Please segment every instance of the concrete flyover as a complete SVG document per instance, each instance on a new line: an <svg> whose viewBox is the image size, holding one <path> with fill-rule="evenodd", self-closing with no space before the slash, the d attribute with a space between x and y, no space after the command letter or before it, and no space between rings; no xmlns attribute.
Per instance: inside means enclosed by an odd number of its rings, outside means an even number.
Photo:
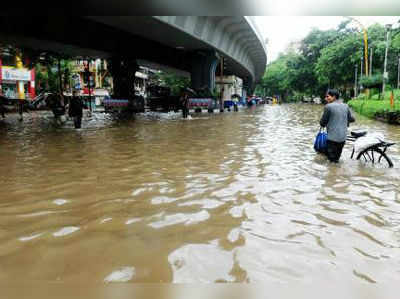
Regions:
<svg viewBox="0 0 400 299"><path fill-rule="evenodd" d="M220 57L224 56L224 75L235 75L242 78L246 87L250 92L263 75L267 61L267 57L265 45L260 33L251 17L237 16L232 17L204 16L88 16L84 17L70 16L25 17L16 19L12 16L0 16L0 37L2 41L38 49L51 50L75 55L108 58L116 57L121 60L134 60L141 64L152 64L164 68L168 68L191 75L193 87L198 88L206 86L213 89L215 82L215 73Z"/></svg>
<svg viewBox="0 0 400 299"><path fill-rule="evenodd" d="M223 54L226 64L226 73L239 76L251 87L260 80L264 72L267 61L266 48L260 33L252 17L241 16L237 17L195 16L162 16L132 17L97 16L88 18L145 38L150 39L177 50L202 54L207 58L200 59L202 67L193 65L200 57L194 57L190 69L193 78L202 74L201 78L196 78L195 85L208 85L213 88L213 78L207 78L209 71L215 70L215 58L219 54Z"/></svg>

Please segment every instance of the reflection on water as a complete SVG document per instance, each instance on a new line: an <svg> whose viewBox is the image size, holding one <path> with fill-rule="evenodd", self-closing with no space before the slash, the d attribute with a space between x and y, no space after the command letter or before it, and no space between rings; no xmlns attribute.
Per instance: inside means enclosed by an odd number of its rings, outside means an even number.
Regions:
<svg viewBox="0 0 400 299"><path fill-rule="evenodd" d="M104 114L96 114L84 120L83 129L75 130L70 122L61 127L55 127L51 114L37 111L27 116L21 124L11 115L4 121L0 121L0 280L43 281L85 282L280 282L340 279L380 283L399 280L400 215L399 174L400 157L398 146L388 149L396 167L392 169L382 169L366 166L350 159L351 145L346 145L340 163L334 166L313 151L312 145L323 106L302 105L265 106L234 113L193 115L190 120L182 120L180 114L143 114L129 120L120 120ZM357 115L357 123L353 126L383 133L389 140L400 140L400 128L369 120Z"/></svg>

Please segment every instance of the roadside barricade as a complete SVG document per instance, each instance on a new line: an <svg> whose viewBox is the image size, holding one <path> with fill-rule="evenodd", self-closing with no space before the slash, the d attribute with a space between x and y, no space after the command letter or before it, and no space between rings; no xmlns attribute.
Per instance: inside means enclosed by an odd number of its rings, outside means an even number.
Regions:
<svg viewBox="0 0 400 299"><path fill-rule="evenodd" d="M195 109L198 108L211 109L213 105L213 99L211 98L189 98L189 108Z"/></svg>
<svg viewBox="0 0 400 299"><path fill-rule="evenodd" d="M119 111L120 111L123 109L128 107L129 105L129 101L126 99L104 99L103 102L104 108L106 112Z"/></svg>

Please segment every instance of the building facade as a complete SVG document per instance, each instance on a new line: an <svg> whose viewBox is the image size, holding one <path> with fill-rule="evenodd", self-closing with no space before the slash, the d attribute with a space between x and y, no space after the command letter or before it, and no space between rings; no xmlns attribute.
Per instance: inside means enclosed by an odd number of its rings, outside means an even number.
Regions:
<svg viewBox="0 0 400 299"><path fill-rule="evenodd" d="M222 97L223 101L231 101L233 95L237 95L241 97L243 97L243 81L241 78L234 76L224 76L221 78L220 76L216 76L216 88L218 93L220 93L223 87L223 93Z"/></svg>
<svg viewBox="0 0 400 299"><path fill-rule="evenodd" d="M7 55L0 55L0 92L5 96L11 99L32 99L36 97L35 90L35 70L33 69L30 70L24 67L20 58Z"/></svg>

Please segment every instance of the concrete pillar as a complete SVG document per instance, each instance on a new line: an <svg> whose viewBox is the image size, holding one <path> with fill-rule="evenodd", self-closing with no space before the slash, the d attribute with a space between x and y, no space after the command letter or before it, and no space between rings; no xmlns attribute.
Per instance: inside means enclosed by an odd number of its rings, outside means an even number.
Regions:
<svg viewBox="0 0 400 299"><path fill-rule="evenodd" d="M214 90L215 86L215 71L219 61L218 54L214 51L198 51L193 53L190 64L191 64L191 84L192 88L196 90L201 89L205 87L212 91Z"/></svg>
<svg viewBox="0 0 400 299"><path fill-rule="evenodd" d="M144 101L143 97L135 96L135 91L134 84L135 74L139 69L136 59L118 56L115 56L109 61L108 68L113 79L113 92L112 97L115 99L129 99L129 104L128 111L133 112L144 112Z"/></svg>
<svg viewBox="0 0 400 299"><path fill-rule="evenodd" d="M110 59L108 67L113 79L113 98L120 99L125 99L134 98L135 93L134 86L134 80L136 71L140 69L135 59L118 56L115 56Z"/></svg>
<svg viewBox="0 0 400 299"><path fill-rule="evenodd" d="M255 87L254 86L253 81L251 77L248 77L243 80L243 92L246 92L246 95L251 95L253 92Z"/></svg>
<svg viewBox="0 0 400 299"><path fill-rule="evenodd" d="M24 81L18 81L16 82L17 86L18 98L20 100L24 100L25 98L25 92L24 85ZM16 60L16 68L19 69L23 69L23 65L21 55L22 54L18 53L15 58Z"/></svg>

